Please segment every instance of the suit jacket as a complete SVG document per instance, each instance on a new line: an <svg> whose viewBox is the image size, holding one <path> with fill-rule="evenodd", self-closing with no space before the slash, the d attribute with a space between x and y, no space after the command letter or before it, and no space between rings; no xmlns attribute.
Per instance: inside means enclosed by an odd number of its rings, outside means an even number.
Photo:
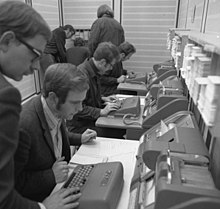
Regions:
<svg viewBox="0 0 220 209"><path fill-rule="evenodd" d="M85 129L94 127L95 126L95 122L100 115L100 113L102 106L102 102L100 88L100 75L98 74L98 70L94 64L93 60L92 59L88 59L78 66L78 69L86 75L87 75L89 82L89 89L87 92L86 97L83 102L83 110L79 112L74 116L72 120L67 121L67 124L69 131L74 132L81 133L85 131Z"/></svg>
<svg viewBox="0 0 220 209"><path fill-rule="evenodd" d="M94 52L96 49L99 43L104 42L111 42L115 45L118 46L125 41L124 30L120 23L116 20L108 15L105 15L101 16L103 17L96 19L92 25L90 34L88 42L88 46L90 51L90 56L92 57Z"/></svg>
<svg viewBox="0 0 220 209"><path fill-rule="evenodd" d="M53 144L52 139L48 125L44 114L42 105L41 101L40 94L24 104L21 114L19 137L20 139L17 151L15 157L15 180L15 188L24 196L36 201L41 201L47 197L51 192L56 184L54 174L52 170L52 167L56 159L54 152ZM74 135L73 133L70 139L63 121L61 125L62 143L62 156L65 156L65 160L68 161L70 160L70 145L80 145L81 135L77 134Z"/></svg>
<svg viewBox="0 0 220 209"><path fill-rule="evenodd" d="M66 50L65 46L66 42L66 35L64 30L60 27L55 29L52 31L52 37L50 41L47 44L44 51L47 54L52 54L57 62L65 63L66 61Z"/></svg>
<svg viewBox="0 0 220 209"><path fill-rule="evenodd" d="M101 94L104 96L108 96L110 95L119 93L119 91L117 91L117 88L118 84L117 80L120 76L128 74L127 73L127 71L123 69L123 65L122 62L119 62L115 64L112 70L107 71L104 75L102 75L100 80L101 82Z"/></svg>
<svg viewBox="0 0 220 209"><path fill-rule="evenodd" d="M1 67L0 70L0 209L38 209L40 208L37 202L34 202L22 197L14 188L14 154L16 150L18 142L18 130L19 116L21 109L21 97L19 91L15 88L5 79L1 73Z"/></svg>
<svg viewBox="0 0 220 209"><path fill-rule="evenodd" d="M68 49L67 50L66 54L67 62L77 66L82 63L83 63L85 59L89 57L89 51L88 47L80 46L74 46L76 47L72 47Z"/></svg>

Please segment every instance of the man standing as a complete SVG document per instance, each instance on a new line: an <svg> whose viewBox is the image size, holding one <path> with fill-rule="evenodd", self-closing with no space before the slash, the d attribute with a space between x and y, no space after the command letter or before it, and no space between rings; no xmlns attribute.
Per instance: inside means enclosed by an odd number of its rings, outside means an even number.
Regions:
<svg viewBox="0 0 220 209"><path fill-rule="evenodd" d="M88 46L90 51L90 55L93 56L93 54L100 42L110 42L117 46L118 46L125 41L124 32L123 28L120 23L116 20L114 18L114 13L113 11L108 5L104 4L99 7L97 11L97 15L98 19L92 24L91 30L88 42Z"/></svg>
<svg viewBox="0 0 220 209"><path fill-rule="evenodd" d="M77 201L81 194L73 195L76 190L75 188L69 189L63 189L48 197L43 202L43 204L29 200L21 196L14 188L14 156L19 140L19 116L21 109L21 96L19 92L5 77L5 76L19 82L25 74L26 75L33 73L34 69L39 69L39 59L45 46L51 35L50 29L44 19L32 8L24 3L17 1L7 1L0 3L0 209L55 209L76 208L79 204Z"/></svg>
<svg viewBox="0 0 220 209"><path fill-rule="evenodd" d="M49 65L56 63L65 63L67 62L66 57L66 47L65 49L66 39L67 39L71 38L75 33L75 29L70 25L65 25L65 26L57 28L52 31L52 38L47 43L43 54L40 60L40 64L41 68L40 75L41 84L42 86L44 74Z"/></svg>

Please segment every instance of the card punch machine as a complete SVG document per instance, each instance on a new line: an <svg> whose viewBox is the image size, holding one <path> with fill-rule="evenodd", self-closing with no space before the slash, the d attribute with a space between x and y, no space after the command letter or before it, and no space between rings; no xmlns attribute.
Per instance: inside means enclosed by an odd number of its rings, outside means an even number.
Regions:
<svg viewBox="0 0 220 209"><path fill-rule="evenodd" d="M121 100L117 100L115 101L119 104L120 108L114 111L111 111L108 116L112 117L124 117L126 115L130 116L135 118L139 116L140 114L141 109L140 104L140 97L138 96L133 96L131 97L125 98Z"/></svg>
<svg viewBox="0 0 220 209"><path fill-rule="evenodd" d="M171 76L176 75L177 75L177 71L176 71L175 67L171 66L163 66L156 72L152 71L151 73L144 73L132 74L126 77L125 83L126 82L127 83L142 84L146 85L147 88L150 89L151 85L156 84L157 84L161 81Z"/></svg>
<svg viewBox="0 0 220 209"><path fill-rule="evenodd" d="M175 79L168 82L170 87L162 86L164 85L159 85L157 88L157 95L155 99L151 94L151 91L148 92L145 99L145 105L144 109L143 116L142 128L147 130L162 120L179 111L183 111L188 109L188 100L184 94L184 93L181 81L177 79L178 80Z"/></svg>
<svg viewBox="0 0 220 209"><path fill-rule="evenodd" d="M133 177L131 183L130 190L129 209L201 209L210 208L215 209L220 208L220 192L215 186L209 168L209 162L210 160L208 151L201 136L193 114L188 111L180 111L168 117L145 132L141 138Z"/></svg>
<svg viewBox="0 0 220 209"><path fill-rule="evenodd" d="M70 176L66 182L63 186L64 188L79 187L80 189L81 196L79 199L79 205L76 209L115 209L120 199L121 194L123 187L124 182L123 177L123 167L121 162L105 162L107 163L102 163L83 165L76 165L73 171Z"/></svg>

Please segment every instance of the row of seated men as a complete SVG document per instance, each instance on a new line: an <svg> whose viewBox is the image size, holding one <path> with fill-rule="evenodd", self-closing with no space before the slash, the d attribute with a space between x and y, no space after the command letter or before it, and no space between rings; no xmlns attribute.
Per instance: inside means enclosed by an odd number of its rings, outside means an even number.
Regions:
<svg viewBox="0 0 220 209"><path fill-rule="evenodd" d="M105 97L101 96L100 87L100 76L113 67L121 58L118 48L114 44L104 42L99 45L94 54L94 56L84 62L76 68L76 66L68 63L59 63L50 65L44 75L42 94L35 97L23 104L20 122L20 139L15 156L15 187L22 195L36 201L42 201L50 194L56 184L65 181L67 178L69 169L68 164L71 157L70 150L70 145L80 146L82 144L94 139L98 135L95 128L95 120L99 117L107 114L118 107L116 103L109 103L105 106L105 102L115 100L114 96ZM75 119L79 131L75 131L74 125L68 126L68 132L66 124L72 123ZM113 135L122 138L124 131L122 135Z"/></svg>
<svg viewBox="0 0 220 209"><path fill-rule="evenodd" d="M42 94L37 96L26 102L23 106L20 123L20 141L15 156L15 187L22 195L36 201L41 201L50 194L55 185L66 180L68 176L69 169L67 164L70 159L70 145L80 145L94 139L97 136L108 136L122 138L125 133L125 130L99 129L95 126L95 122L98 117L104 116L118 108L118 104L114 102L116 96L102 96L100 88L100 76L112 68L121 58L117 47L110 43L103 42L99 45L94 54L94 56L84 62L76 68L74 65L65 63L53 64L46 71L43 85Z"/></svg>

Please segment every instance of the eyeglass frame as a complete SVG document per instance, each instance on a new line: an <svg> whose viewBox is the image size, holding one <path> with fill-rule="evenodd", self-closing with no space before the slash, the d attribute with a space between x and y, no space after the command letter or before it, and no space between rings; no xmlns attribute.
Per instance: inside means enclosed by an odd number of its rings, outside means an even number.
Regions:
<svg viewBox="0 0 220 209"><path fill-rule="evenodd" d="M26 46L29 50L33 52L36 56L32 61L33 62L34 62L41 58L42 56L42 51L39 50L35 48L29 44L25 41L17 37L15 38L19 39L17 40Z"/></svg>

